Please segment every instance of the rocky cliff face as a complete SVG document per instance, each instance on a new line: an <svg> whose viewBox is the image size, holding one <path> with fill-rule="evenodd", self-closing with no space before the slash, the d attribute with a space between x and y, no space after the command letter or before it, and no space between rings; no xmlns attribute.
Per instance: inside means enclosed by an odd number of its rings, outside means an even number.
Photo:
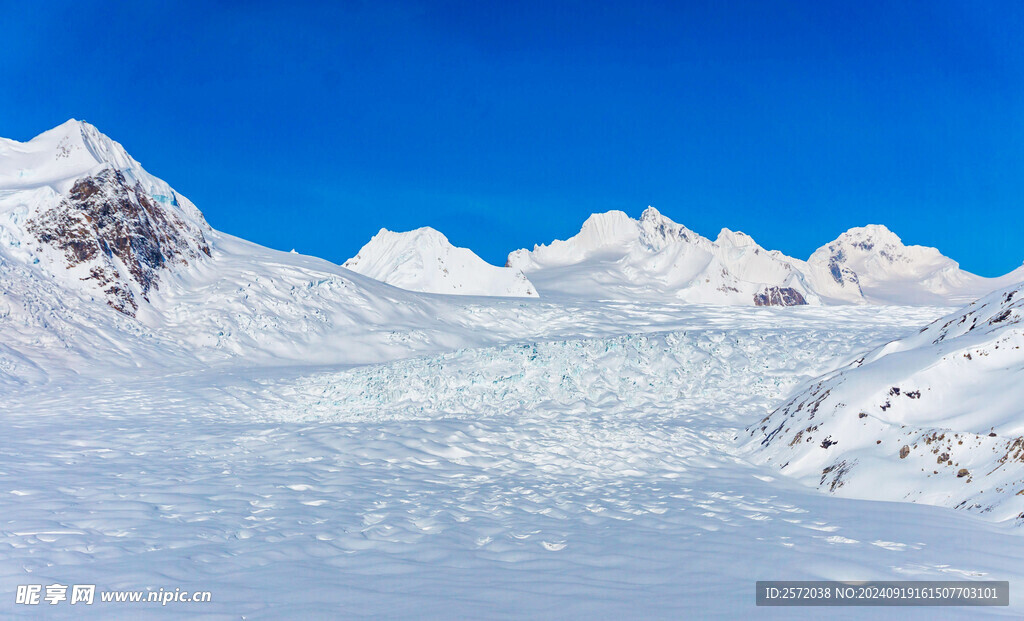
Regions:
<svg viewBox="0 0 1024 621"><path fill-rule="evenodd" d="M139 183L131 184L120 171L108 168L94 175L77 180L63 199L56 205L32 217L26 224L26 229L41 246L48 246L59 251L67 263L67 267L84 273L81 280L90 282L101 290L110 306L126 315L135 316L140 299L148 301L149 291L158 288L160 273L173 264L185 265L211 255L210 247L202 231L178 217L172 210L165 209L161 200L176 208L176 196L155 198L147 194Z"/></svg>

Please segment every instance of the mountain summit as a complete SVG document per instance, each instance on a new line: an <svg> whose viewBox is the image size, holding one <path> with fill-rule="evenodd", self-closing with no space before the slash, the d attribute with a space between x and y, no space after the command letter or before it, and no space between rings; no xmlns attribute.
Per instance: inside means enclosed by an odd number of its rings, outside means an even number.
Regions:
<svg viewBox="0 0 1024 621"><path fill-rule="evenodd" d="M537 297L536 289L519 270L490 265L470 250L453 246L443 234L428 226L408 232L393 232L382 228L353 258L345 262L343 266L353 271L404 289L429 293L494 296Z"/></svg>
<svg viewBox="0 0 1024 621"><path fill-rule="evenodd" d="M8 140L0 140L0 235L13 254L38 265L71 287L81 283L103 297L112 308L134 317L141 302L148 302L150 290L158 288L161 275L175 265L185 265L210 256L211 250L206 235L211 231L199 211L190 202L176 194L166 183L150 175L117 143L86 122L71 120L24 143Z"/></svg>
<svg viewBox="0 0 1024 621"><path fill-rule="evenodd" d="M883 225L870 225L850 229L812 254L804 268L812 285L821 295L839 301L919 305L947 305L967 303L989 292L1024 280L1024 267L999 278L985 278L962 270L957 262L931 247L905 245L899 237Z"/></svg>

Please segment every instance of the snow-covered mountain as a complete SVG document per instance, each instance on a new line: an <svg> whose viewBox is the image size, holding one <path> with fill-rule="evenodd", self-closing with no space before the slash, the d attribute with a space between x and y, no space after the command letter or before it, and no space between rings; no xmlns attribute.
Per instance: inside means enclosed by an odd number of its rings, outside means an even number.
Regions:
<svg viewBox="0 0 1024 621"><path fill-rule="evenodd" d="M541 294L588 299L671 299L688 302L745 305L786 305L819 304L818 298L807 285L803 276L782 253L766 251L747 235L724 229L714 242L669 219L649 206L637 220L620 211L595 214L585 221L579 233L567 240L515 251L509 255L507 265L523 271L537 286Z"/></svg>
<svg viewBox="0 0 1024 621"><path fill-rule="evenodd" d="M588 299L673 299L687 302L743 305L878 304L953 306L969 302L993 290L1024 281L1024 266L999 278L983 278L960 269L958 264L933 248L906 245L893 233L880 224L851 229L818 250L806 261L763 249L749 235L724 229L713 242L648 207L637 221L617 210L588 217L577 236L510 253L507 265L522 270L544 295Z"/></svg>
<svg viewBox="0 0 1024 621"><path fill-rule="evenodd" d="M425 227L407 232L393 232L382 228L354 257L343 263L345 268L403 289L428 293L495 296L536 297L537 293L531 282L519 270L488 264L469 249L453 246L441 232L429 227Z"/></svg>
<svg viewBox="0 0 1024 621"><path fill-rule="evenodd" d="M919 305L952 305L965 304L996 289L1024 281L1024 266L1002 277L986 278L961 270L956 261L944 256L936 248L904 245L898 236L881 224L850 229L835 240L814 252L805 265L797 264L815 291L825 299L843 302Z"/></svg>
<svg viewBox="0 0 1024 621"><path fill-rule="evenodd" d="M160 287L161 276L175 265L186 265L209 258L211 251L206 237L211 231L197 208L163 182L148 174L122 147L85 122L71 120L24 143L0 139L0 245L11 259L32 262L72 289L86 289L122 313L134 316L143 302L148 302L151 291Z"/></svg>
<svg viewBox="0 0 1024 621"><path fill-rule="evenodd" d="M813 381L750 430L758 459L828 491L848 496L889 500L908 500L991 513L996 520L1024 515L1024 314L1024 283L993 293L955 313L938 320L912 336L891 342L859 357L840 370Z"/></svg>

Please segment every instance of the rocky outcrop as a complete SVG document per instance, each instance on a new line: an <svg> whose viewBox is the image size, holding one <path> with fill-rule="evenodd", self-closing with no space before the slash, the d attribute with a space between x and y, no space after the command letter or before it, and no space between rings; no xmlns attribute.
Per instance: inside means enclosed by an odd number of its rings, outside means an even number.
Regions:
<svg viewBox="0 0 1024 621"><path fill-rule="evenodd" d="M766 287L760 292L755 294L753 299L756 306L787 306L806 305L807 303L805 299L801 293L792 287L784 287L773 286Z"/></svg>
<svg viewBox="0 0 1024 621"><path fill-rule="evenodd" d="M210 247L201 230L187 223L171 210L163 207L162 200L177 208L176 196L155 198L148 195L139 184L130 184L119 170L106 169L93 176L78 179L60 203L28 220L26 228L40 244L56 249L62 253L69 269L81 268L82 280L90 281L104 294L109 305L124 314L135 316L140 298L147 301L149 292L158 287L160 273L174 263L184 265L210 255Z"/></svg>

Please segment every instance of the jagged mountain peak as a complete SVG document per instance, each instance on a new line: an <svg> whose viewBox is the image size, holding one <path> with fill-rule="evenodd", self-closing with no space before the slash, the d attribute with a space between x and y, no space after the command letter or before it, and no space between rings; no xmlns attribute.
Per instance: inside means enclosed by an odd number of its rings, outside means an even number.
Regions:
<svg viewBox="0 0 1024 621"><path fill-rule="evenodd" d="M643 212L638 222L643 242L651 249L660 250L674 243L682 242L689 243L699 243L708 241L685 226L674 221L661 213L653 206L649 206Z"/></svg>
<svg viewBox="0 0 1024 621"><path fill-rule="evenodd" d="M672 222L668 217L663 215L656 207L648 205L642 213L639 219L642 222L648 221L655 222Z"/></svg>

